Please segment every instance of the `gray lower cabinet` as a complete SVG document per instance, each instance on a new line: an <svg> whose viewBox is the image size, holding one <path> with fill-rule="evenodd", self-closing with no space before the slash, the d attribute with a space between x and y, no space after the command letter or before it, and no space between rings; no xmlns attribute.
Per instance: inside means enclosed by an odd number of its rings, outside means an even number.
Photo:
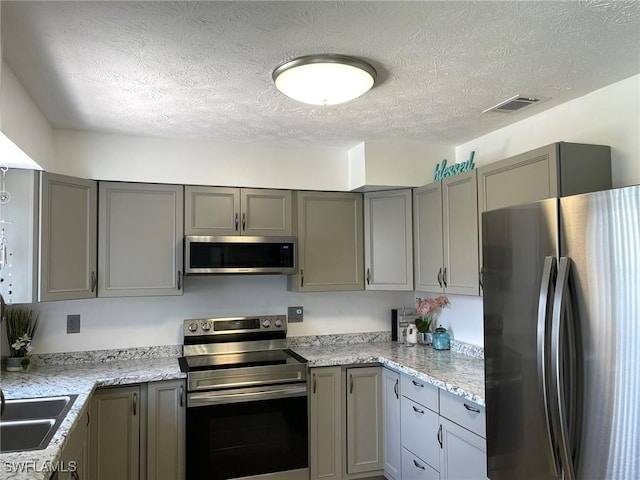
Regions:
<svg viewBox="0 0 640 480"><path fill-rule="evenodd" d="M141 418L144 414L141 396L141 386L134 386L100 389L96 390L91 402L91 435L90 439L91 453L90 461L91 471L91 480L133 480L141 478L140 466L141 438L140 434Z"/></svg>
<svg viewBox="0 0 640 480"><path fill-rule="evenodd" d="M186 402L184 380L170 381L153 382L148 384L147 405L147 480L182 480L185 478Z"/></svg>
<svg viewBox="0 0 640 480"><path fill-rule="evenodd" d="M98 295L104 297L170 295L182 295L183 223L183 187L178 185L142 184L115 182L99 182L99 227L98 256L99 268Z"/></svg>
<svg viewBox="0 0 640 480"><path fill-rule="evenodd" d="M354 474L379 471L383 470L383 457L382 446L383 442L382 409L382 370L380 366L370 367L347 368L346 372L347 376L346 413L347 441L347 474Z"/></svg>
<svg viewBox="0 0 640 480"><path fill-rule="evenodd" d="M185 464L185 423L186 409L185 380L167 380L132 386L97 389L91 401L91 420L90 450L91 480L120 480L139 479L158 480L162 479L173 480L184 480Z"/></svg>
<svg viewBox="0 0 640 480"><path fill-rule="evenodd" d="M61 463L59 466L57 480L87 480L91 478L89 468L90 464L89 455L89 446L90 444L89 435L90 416L88 407L80 416L77 425L67 438L65 445L60 457Z"/></svg>
<svg viewBox="0 0 640 480"><path fill-rule="evenodd" d="M294 226L293 233L298 238L298 273L288 277L289 289L302 292L311 291L343 291L364 289L363 246L363 195L358 193L294 191Z"/></svg>
<svg viewBox="0 0 640 480"><path fill-rule="evenodd" d="M400 393L400 374L386 367L382 369L383 393L383 455L384 475L389 480L402 480L401 458L402 454L401 441L401 416Z"/></svg>
<svg viewBox="0 0 640 480"><path fill-rule="evenodd" d="M40 185L40 239L38 300L41 301L95 298L97 290L97 182L83 179L41 172Z"/></svg>
<svg viewBox="0 0 640 480"><path fill-rule="evenodd" d="M323 367L310 369L310 432L309 436L310 450L310 474L311 480L322 479L342 479L342 450L343 446L341 422L342 396L343 392L342 383L341 367Z"/></svg>

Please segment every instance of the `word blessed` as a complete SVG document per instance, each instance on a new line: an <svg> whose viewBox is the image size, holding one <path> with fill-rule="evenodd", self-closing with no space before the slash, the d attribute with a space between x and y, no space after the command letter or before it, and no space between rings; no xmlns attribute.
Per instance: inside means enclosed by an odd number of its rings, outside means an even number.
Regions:
<svg viewBox="0 0 640 480"><path fill-rule="evenodd" d="M77 471L77 465L75 461L64 462L60 461L46 461L42 462L32 461L5 461L3 466L6 473L26 473L30 472L43 473L49 473L58 472L62 473L73 472Z"/></svg>
<svg viewBox="0 0 640 480"><path fill-rule="evenodd" d="M447 160L445 159L439 164L436 165L434 176L434 181L438 181L448 177L454 176L471 170L475 167L473 160L475 155L475 151L472 151L469 158L466 162L453 164L454 165L447 166Z"/></svg>

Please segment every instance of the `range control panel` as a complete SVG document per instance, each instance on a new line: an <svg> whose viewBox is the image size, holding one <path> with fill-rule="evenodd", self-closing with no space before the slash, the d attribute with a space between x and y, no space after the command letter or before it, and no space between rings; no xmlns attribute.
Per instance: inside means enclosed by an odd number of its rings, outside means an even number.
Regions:
<svg viewBox="0 0 640 480"><path fill-rule="evenodd" d="M212 318L198 319L188 319L184 320L184 336L221 335L235 333L256 333L272 331L286 331L287 327L286 315L269 315L265 316L243 317Z"/></svg>

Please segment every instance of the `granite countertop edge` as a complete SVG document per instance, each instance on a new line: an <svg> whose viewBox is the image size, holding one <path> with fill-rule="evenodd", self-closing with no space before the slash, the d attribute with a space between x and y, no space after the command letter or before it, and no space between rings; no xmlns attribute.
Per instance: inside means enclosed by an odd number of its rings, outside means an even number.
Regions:
<svg viewBox="0 0 640 480"><path fill-rule="evenodd" d="M28 374L13 374L3 371L2 386L7 398L28 398L78 394L77 398L46 449L0 454L0 469L7 480L47 480L60 457L66 442L89 407L89 399L96 388L119 386L158 381L186 378L186 374L181 372L176 357L106 361L102 363L81 363L57 365L36 365ZM484 360L449 351L436 352L431 346L419 345L409 348L390 341L377 342L357 344L304 346L292 346L294 351L309 362L309 367L379 364L413 376L484 407ZM32 466L29 472L15 471L18 463Z"/></svg>

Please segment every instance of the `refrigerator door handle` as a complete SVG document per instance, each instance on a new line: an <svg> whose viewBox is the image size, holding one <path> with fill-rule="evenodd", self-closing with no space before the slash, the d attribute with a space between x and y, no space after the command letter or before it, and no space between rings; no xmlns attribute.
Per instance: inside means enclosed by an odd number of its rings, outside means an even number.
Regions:
<svg viewBox="0 0 640 480"><path fill-rule="evenodd" d="M551 318L556 278L556 257L546 256L544 262L538 304L537 333L537 351L538 383L540 395L543 400L547 439L547 453L553 476L558 477L561 471L560 462L557 453L552 417L550 398L549 350Z"/></svg>
<svg viewBox="0 0 640 480"><path fill-rule="evenodd" d="M558 266L557 286L554 297L553 311L551 331L551 395L552 417L562 468L562 480L576 480L573 456L576 439L570 434L575 434L577 405L576 384L576 363L574 359L577 357L572 307L569 295L569 276L572 262L566 257L561 257ZM568 365L569 378L565 378L565 365ZM566 381L572 382L571 388L566 388Z"/></svg>

